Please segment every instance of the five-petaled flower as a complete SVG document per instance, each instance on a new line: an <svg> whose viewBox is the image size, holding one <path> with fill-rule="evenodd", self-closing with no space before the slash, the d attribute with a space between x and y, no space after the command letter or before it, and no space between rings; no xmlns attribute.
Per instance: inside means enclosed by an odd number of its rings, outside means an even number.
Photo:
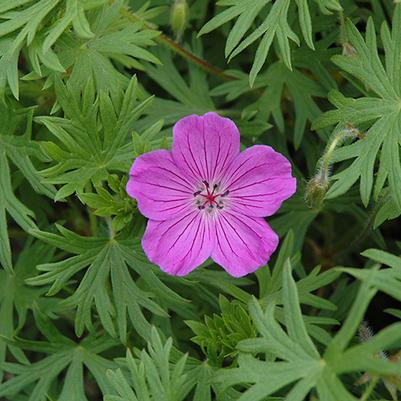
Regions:
<svg viewBox="0 0 401 401"><path fill-rule="evenodd" d="M133 163L127 188L128 195L136 199L140 212L149 219L142 243L144 250L150 261L160 266L162 270L172 275L185 276L210 257L219 264L231 275L237 277L243 276L266 264L278 245L278 237L263 218L275 213L283 201L294 194L297 182L291 175L291 165L284 156L265 145L255 145L240 153L240 136L236 125L229 119L211 112L201 116L193 115L180 119L174 127L172 151L157 150L139 156Z"/></svg>

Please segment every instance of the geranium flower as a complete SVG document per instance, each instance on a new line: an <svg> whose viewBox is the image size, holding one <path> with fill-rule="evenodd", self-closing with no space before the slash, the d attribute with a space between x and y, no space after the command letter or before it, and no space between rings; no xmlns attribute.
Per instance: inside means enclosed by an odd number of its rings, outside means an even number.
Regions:
<svg viewBox="0 0 401 401"><path fill-rule="evenodd" d="M182 276L186 275L210 257L234 277L243 276L266 264L278 245L278 237L263 218L276 212L283 201L294 194L297 182L291 175L291 165L285 157L268 146L255 145L240 153L240 134L235 124L229 119L211 112L202 116L192 115L181 119L174 125L172 151L157 150L139 156L133 163L126 190L129 195L136 199L140 212L149 219L142 241L143 248L148 258L168 274Z"/></svg>

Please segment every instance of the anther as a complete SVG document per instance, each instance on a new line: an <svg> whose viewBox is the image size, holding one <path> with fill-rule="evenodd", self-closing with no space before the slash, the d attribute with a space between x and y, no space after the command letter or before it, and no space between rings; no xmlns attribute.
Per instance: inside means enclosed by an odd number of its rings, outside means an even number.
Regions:
<svg viewBox="0 0 401 401"><path fill-rule="evenodd" d="M204 207L206 206L202 205L197 207L199 208L197 209L202 210L206 208Z"/></svg>
<svg viewBox="0 0 401 401"><path fill-rule="evenodd" d="M219 209L223 209L225 207L221 205L217 205L218 210Z"/></svg>
<svg viewBox="0 0 401 401"><path fill-rule="evenodd" d="M229 194L229 190L226 191L222 194L219 196L223 197L227 196Z"/></svg>
<svg viewBox="0 0 401 401"><path fill-rule="evenodd" d="M200 195L202 191L197 191L193 193L194 198L195 197L199 195L199 193Z"/></svg>
<svg viewBox="0 0 401 401"><path fill-rule="evenodd" d="M204 187L209 188L209 183L205 180L202 181L202 183L206 186Z"/></svg>
<svg viewBox="0 0 401 401"><path fill-rule="evenodd" d="M209 204L209 208L212 209L214 208L214 205L213 204Z"/></svg>

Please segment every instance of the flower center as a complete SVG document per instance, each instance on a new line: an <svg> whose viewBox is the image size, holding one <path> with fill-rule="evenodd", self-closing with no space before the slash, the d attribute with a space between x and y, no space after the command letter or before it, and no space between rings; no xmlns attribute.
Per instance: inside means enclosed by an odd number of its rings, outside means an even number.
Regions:
<svg viewBox="0 0 401 401"><path fill-rule="evenodd" d="M205 179L200 186L200 189L193 193L195 199L195 203L199 210L207 209L211 210L215 208L220 209L224 209L224 199L229 193L228 189L223 193L219 192L219 185L220 184L216 183L211 186Z"/></svg>

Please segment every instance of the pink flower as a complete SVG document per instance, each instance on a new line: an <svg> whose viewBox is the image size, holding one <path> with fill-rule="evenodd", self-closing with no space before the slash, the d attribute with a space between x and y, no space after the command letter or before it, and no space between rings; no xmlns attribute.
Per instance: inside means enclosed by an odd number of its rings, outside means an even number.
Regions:
<svg viewBox="0 0 401 401"><path fill-rule="evenodd" d="M142 243L144 250L150 261L158 265L168 274L182 276L186 275L210 257L234 277L241 277L266 264L278 245L278 237L262 217L276 213L283 201L293 195L296 189L296 180L291 175L291 166L288 160L268 146L255 145L240 153L240 136L236 125L229 119L211 112L201 116L193 115L180 119L174 127L172 151L156 150L140 156L133 162L126 190L129 195L137 200L139 211L149 219Z"/></svg>

